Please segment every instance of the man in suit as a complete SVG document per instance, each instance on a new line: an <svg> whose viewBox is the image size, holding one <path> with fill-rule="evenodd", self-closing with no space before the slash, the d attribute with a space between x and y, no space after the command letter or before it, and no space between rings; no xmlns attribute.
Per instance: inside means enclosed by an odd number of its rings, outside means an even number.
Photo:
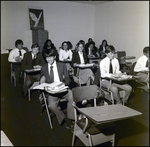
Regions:
<svg viewBox="0 0 150 147"><path fill-rule="evenodd" d="M70 120L75 120L74 119L74 110L72 105L73 101L73 97L72 92L70 89L68 91L58 94L50 94L46 95L48 102L48 106L51 111L54 112L58 120L59 124L63 124L64 123L66 128L69 129L71 128L69 126L71 122ZM40 83L44 83L61 82L65 83L65 85L69 85L71 81L68 74L67 69L64 63L62 62L56 62L56 51L53 49L52 49L44 52L44 57L48 63L44 64L41 69L41 78ZM65 115L62 111L58 106L58 100L62 98L66 99L68 100L67 109L67 118ZM68 118L70 119L69 121Z"/></svg>
<svg viewBox="0 0 150 147"><path fill-rule="evenodd" d="M32 51L25 53L24 56L22 63L22 69L23 71L27 69L41 69L41 66L45 63L44 59L42 55L43 54L39 52L39 45L36 43L31 46ZM27 97L27 94L28 90L32 85L35 81L39 81L40 79L40 72L38 71L33 73L28 73L26 77L25 82L23 84L22 92L24 97Z"/></svg>

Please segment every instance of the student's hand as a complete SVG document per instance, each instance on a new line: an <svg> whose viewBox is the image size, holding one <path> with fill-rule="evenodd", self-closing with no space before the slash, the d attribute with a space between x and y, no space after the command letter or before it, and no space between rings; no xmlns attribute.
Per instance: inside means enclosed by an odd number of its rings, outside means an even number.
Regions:
<svg viewBox="0 0 150 147"><path fill-rule="evenodd" d="M15 59L16 62L21 62L21 60L22 60L20 56L17 56Z"/></svg>
<svg viewBox="0 0 150 147"><path fill-rule="evenodd" d="M64 59L64 61L68 61L68 59Z"/></svg>
<svg viewBox="0 0 150 147"><path fill-rule="evenodd" d="M39 65L35 65L37 66L33 66L33 68L37 69L41 69L41 66Z"/></svg>
<svg viewBox="0 0 150 147"><path fill-rule="evenodd" d="M74 67L78 67L79 65L80 64L74 63Z"/></svg>
<svg viewBox="0 0 150 147"><path fill-rule="evenodd" d="M146 67L141 71L148 71L149 69L150 68Z"/></svg>
<svg viewBox="0 0 150 147"><path fill-rule="evenodd" d="M127 75L127 73L125 72L123 73L121 74L123 75Z"/></svg>

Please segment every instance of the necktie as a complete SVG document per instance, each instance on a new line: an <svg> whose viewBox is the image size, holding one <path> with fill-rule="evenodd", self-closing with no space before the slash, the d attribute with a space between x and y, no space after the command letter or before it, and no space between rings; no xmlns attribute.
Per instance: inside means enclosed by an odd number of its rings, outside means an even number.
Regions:
<svg viewBox="0 0 150 147"><path fill-rule="evenodd" d="M146 63L146 67L149 67L149 58Z"/></svg>
<svg viewBox="0 0 150 147"><path fill-rule="evenodd" d="M36 55L34 55L34 57L32 61L33 61L33 66L37 65L36 64Z"/></svg>
<svg viewBox="0 0 150 147"><path fill-rule="evenodd" d="M22 54L20 50L19 51L19 56L22 56Z"/></svg>
<svg viewBox="0 0 150 147"><path fill-rule="evenodd" d="M113 73L113 69L112 65L111 60L110 60L109 73Z"/></svg>
<svg viewBox="0 0 150 147"><path fill-rule="evenodd" d="M53 66L50 66L50 83L54 82L54 77Z"/></svg>

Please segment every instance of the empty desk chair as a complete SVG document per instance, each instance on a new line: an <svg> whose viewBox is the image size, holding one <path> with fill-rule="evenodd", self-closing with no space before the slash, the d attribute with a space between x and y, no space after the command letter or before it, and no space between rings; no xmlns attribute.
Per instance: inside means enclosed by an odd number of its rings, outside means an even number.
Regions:
<svg viewBox="0 0 150 147"><path fill-rule="evenodd" d="M87 107L86 108L82 108L78 106L78 103L83 101L84 100L93 100L94 102L94 106L90 106L93 108L96 107L96 99L98 96L97 90L97 86L95 85L92 85L88 86L76 87L72 89L73 95L73 100L74 98L73 104L75 116L75 120L73 134L72 145L73 147L76 135L86 146L93 146L101 144L107 142L111 141L112 142L112 146L114 146L115 138L114 127L114 123L97 124L94 120L90 119L90 115L89 117L85 115L82 112L82 109L86 109ZM83 116L84 117L80 117L78 116L82 114ZM97 106L100 107L108 107L106 106Z"/></svg>

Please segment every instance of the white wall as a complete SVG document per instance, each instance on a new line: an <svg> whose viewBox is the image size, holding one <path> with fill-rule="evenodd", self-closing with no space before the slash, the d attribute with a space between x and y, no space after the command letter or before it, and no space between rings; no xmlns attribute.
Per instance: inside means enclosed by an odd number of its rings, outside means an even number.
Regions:
<svg viewBox="0 0 150 147"><path fill-rule="evenodd" d="M105 39L117 49L115 50L125 50L128 55L135 55L136 59L142 54L142 50L145 46L149 46L149 1L116 1L94 5L78 3L75 3L67 1L1 1L1 49L14 48L16 39L21 38L24 42L24 46L28 46L29 50L32 43L31 39L32 40L29 21L29 17L28 8L43 9L44 13L44 18L45 30L48 30L50 38L58 49L62 42L66 40L70 40L73 44L73 47L81 38L87 42L88 38L92 37L98 46L100 45L102 40Z"/></svg>
<svg viewBox="0 0 150 147"><path fill-rule="evenodd" d="M136 61L138 57L142 55L143 48L146 46L149 46L149 1L112 1L114 2L105 3L98 5L97 4L95 8L95 12L94 35L94 39L98 47L101 43L103 39L107 40L109 44L113 45L116 49L118 51L122 51L124 50L128 56L132 56L132 55L136 56Z"/></svg>
<svg viewBox="0 0 150 147"><path fill-rule="evenodd" d="M31 8L39 9L43 9L44 13L44 18L45 30L48 30L49 34L49 37L56 46L58 48L60 47L62 42L65 41L71 41L74 47L75 47L76 43L81 39L85 40L87 42L88 38L91 37L93 38L94 28L94 6L89 4L75 3L71 2L59 1L2 1L1 4L1 49L14 48L15 46L15 41L19 38L23 40L24 44L24 46L28 46L29 50L32 43L31 38L32 40L29 21L29 16L28 9Z"/></svg>

